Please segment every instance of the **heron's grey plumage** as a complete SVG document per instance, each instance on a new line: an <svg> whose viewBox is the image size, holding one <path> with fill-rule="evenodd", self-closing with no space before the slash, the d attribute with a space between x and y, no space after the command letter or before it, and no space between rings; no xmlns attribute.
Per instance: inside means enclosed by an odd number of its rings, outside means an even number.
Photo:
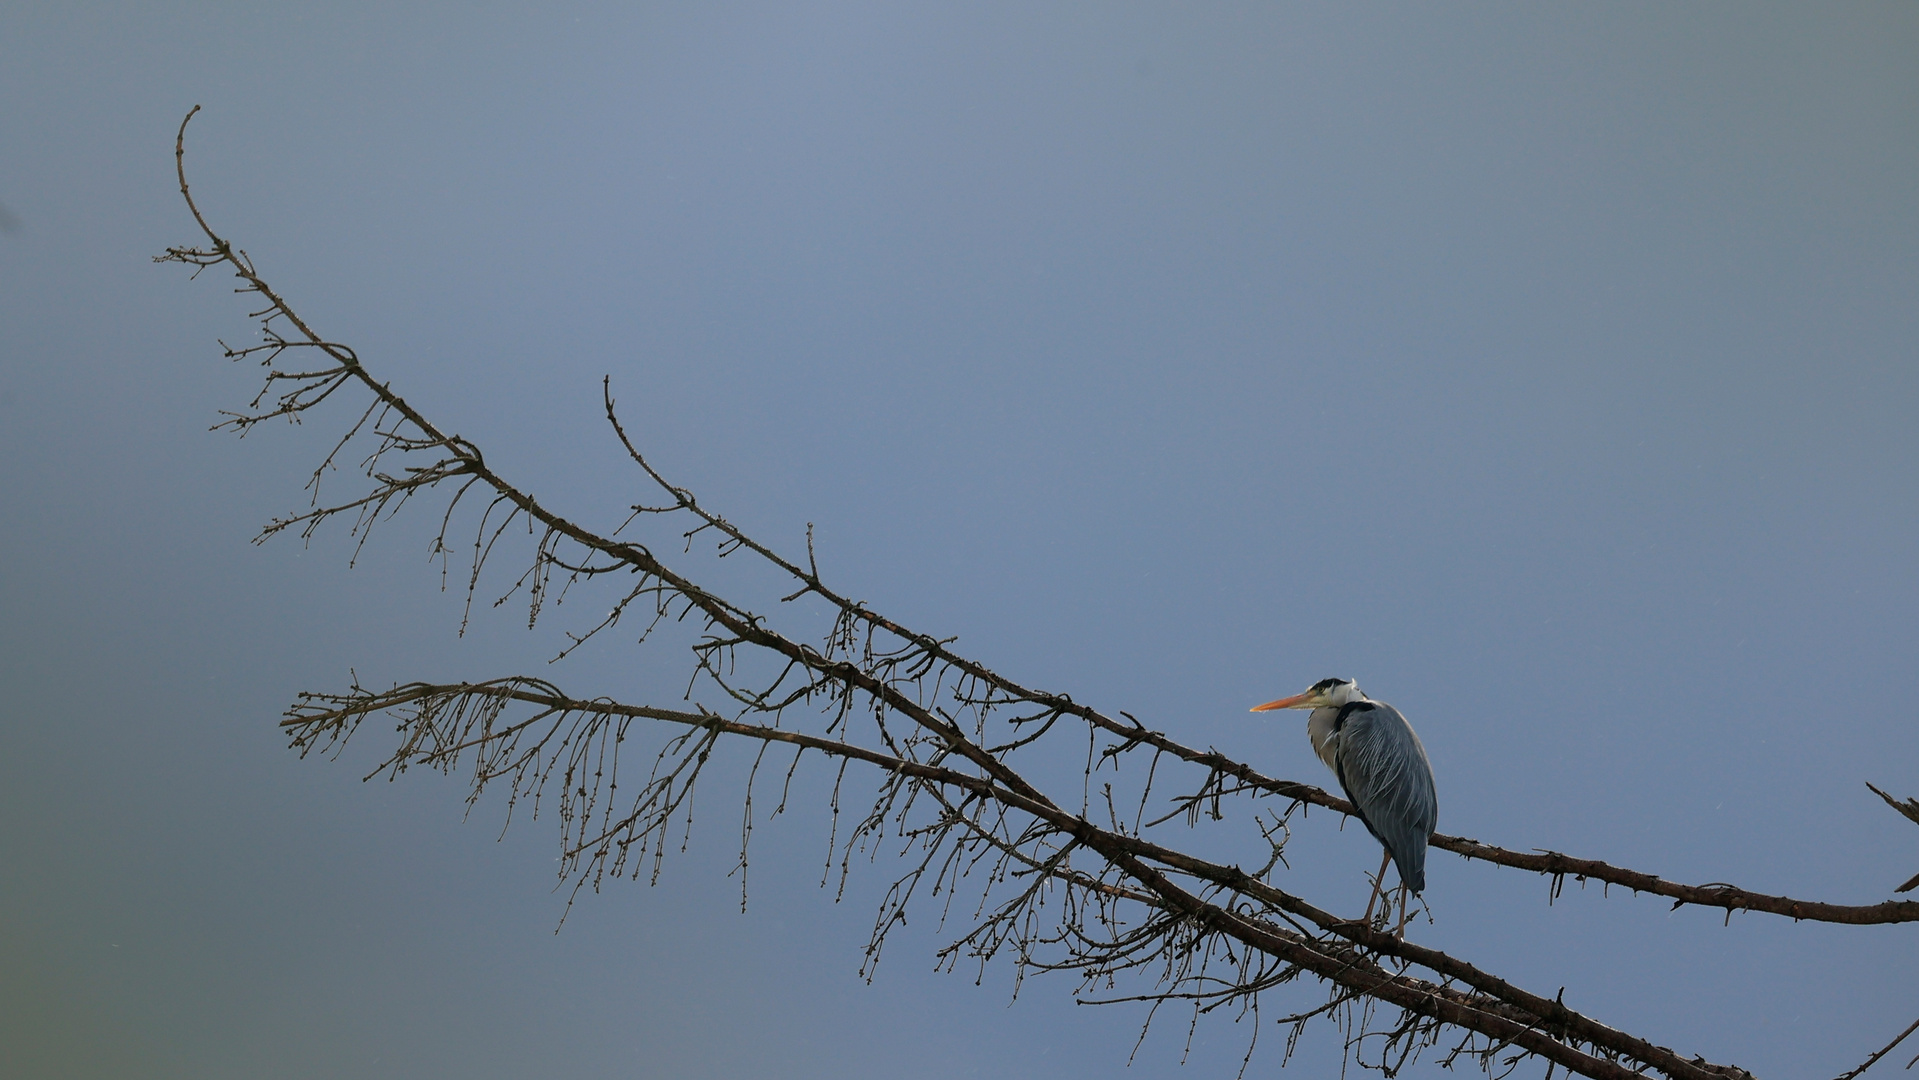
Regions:
<svg viewBox="0 0 1919 1080"><path fill-rule="evenodd" d="M1300 694L1254 707L1256 713L1277 709L1311 709L1307 731L1316 754L1333 771L1364 824L1396 864L1403 887L1423 894L1426 842L1437 823L1436 791L1430 764L1420 740L1403 715L1390 705L1369 699L1351 679L1327 677Z"/></svg>
<svg viewBox="0 0 1919 1080"><path fill-rule="evenodd" d="M1437 801L1433 775L1422 743L1402 714L1391 705L1361 698L1335 707L1316 708L1309 719L1309 731L1319 755L1330 765L1365 826L1391 852L1401 880L1415 893L1423 893L1427 841L1437 823Z"/></svg>

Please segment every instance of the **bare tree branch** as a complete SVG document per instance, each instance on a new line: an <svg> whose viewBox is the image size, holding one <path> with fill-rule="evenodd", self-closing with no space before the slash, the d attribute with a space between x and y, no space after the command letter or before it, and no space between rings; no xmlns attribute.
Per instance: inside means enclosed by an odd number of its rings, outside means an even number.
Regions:
<svg viewBox="0 0 1919 1080"><path fill-rule="evenodd" d="M1919 1020L1915 1020L1888 1044L1872 1054L1859 1066L1839 1076L1834 1080L1854 1080L1889 1053L1916 1030L1919 1030ZM1907 1068L1911 1068L1913 1063L1909 1061Z"/></svg>
<svg viewBox="0 0 1919 1080"><path fill-rule="evenodd" d="M1078 976L1084 1002L1149 1002L1146 1024L1168 1003L1191 1009L1191 1024L1224 1007L1258 1018L1260 998L1310 975L1327 987L1327 1001L1289 1014L1288 1055L1308 1022L1326 1018L1341 1029L1351 1061L1390 1074L1447 1039L1441 1062L1476 1061L1489 1075L1528 1055L1587 1077L1744 1078L1745 1070L1686 1057L1517 986L1462 959L1403 940L1376 924L1339 918L1273 883L1297 808L1311 804L1350 814L1353 808L1317 787L1269 777L1223 755L1186 746L1124 713L1112 717L1060 694L1032 690L952 651L952 640L912 631L837 591L820 577L809 527L805 565L781 557L672 484L646 460L621 423L608 381L602 385L604 413L621 446L661 494L628 507L620 526L602 534L554 512L492 470L474 443L442 430L367 370L354 350L317 335L257 273L251 258L211 230L184 177L184 130L175 139L180 189L208 246L171 248L160 260L233 270L243 293L259 295L262 343L226 351L265 368L263 391L218 426L246 434L267 418L299 422L315 408L363 392L343 435L308 479L308 507L269 522L259 539L343 520L357 546L414 497L440 491L446 500L432 548L446 577L455 550L465 551L467 610L511 525L530 530L531 561L494 604L524 595L530 625L576 586L612 595L605 614L576 635L555 660L616 627L643 645L657 633L690 635L684 709L573 697L533 677L303 694L282 723L296 749L337 754L370 715L397 717L400 741L374 772L470 769L468 802L504 785L509 821L522 799L551 810L562 831L561 877L577 891L615 877L657 876L670 845L685 846L697 790L713 752L757 743L742 799L741 888L755 819L753 789L769 753L791 753L774 816L784 812L803 755L837 763L824 814L843 889L854 857L895 846L906 868L882 897L864 967L868 972L911 905L970 923L939 955L944 966L1010 959L1017 979L1041 970ZM1523 853L1435 834L1434 847L1552 877L1602 881L1703 906L1850 923L1919 921L1919 902L1850 907L1758 894L1720 885L1695 886L1552 852ZM776 629L766 617L702 587L624 532L677 527L683 551L705 536L719 557L746 552L787 579L782 605L810 596L823 601L827 620L815 644ZM1258 872L1195 856L1146 836L1157 825L1182 816L1192 825L1247 800L1268 846ZM1044 793L1048 747L1084 752L1077 809ZM849 766L872 768L871 798L842 836L840 815ZM356 454L359 491L325 501L320 482ZM640 752L645 777L621 792L621 766ZM1256 800L1276 796L1289 807L1268 817Z"/></svg>
<svg viewBox="0 0 1919 1080"><path fill-rule="evenodd" d="M1067 697L1026 688L948 650L945 643L909 630L829 589L820 579L814 567L801 568L749 538L725 520L699 506L691 493L673 486L644 459L619 423L609 385L604 400L606 414L628 454L676 503L669 509L685 509L741 546L750 549L803 583L799 594L816 593L851 618L921 644L929 658L948 664L1012 700L1047 710L1048 721L1070 715L1128 740L1121 751L1140 743L1267 793L1357 816L1350 803L1315 786L1267 777L1249 766L1212 751L1200 751L1134 722L1119 721ZM1676 899L1675 908L1684 904L1778 914L1796 919L1860 925L1919 921L1919 901L1895 901L1863 906L1841 905L1752 892L1727 884L1690 885L1666 880L1655 875L1549 851L1517 852L1467 838L1433 833L1430 845L1465 857L1543 874L1558 880L1595 881ZM1919 883L1918 877L1897 892Z"/></svg>
<svg viewBox="0 0 1919 1080"><path fill-rule="evenodd" d="M1422 948L1368 925L1338 918L1233 867L1202 860L1131 835L1114 832L974 774L921 763L837 740L726 719L712 713L661 709L566 696L544 681L514 678L479 684L407 684L379 694L356 688L347 695L305 694L283 723L299 749L335 748L370 714L400 711L405 740L375 773L423 765L450 771L464 751L475 751L474 794L495 778L512 775L515 793L543 788L555 760L569 762L562 798L592 799L592 794L576 788L578 755L562 749L604 742L600 729L624 719L644 718L813 750L998 802L1097 852L1149 891L1119 888L1088 878L1077 885L1184 917L1336 983L1417 1011L1422 1003L1444 1020L1498 1038L1592 1077L1635 1075L1602 1059L1568 1050L1562 1038L1616 1051L1676 1077L1719 1077L1743 1074L1701 1065L1588 1019L1555 1000L1532 995L1436 950ZM633 836L656 836L678 806L654 793L655 779L631 816L603 825L591 839L566 850L575 860L597 843L592 859L618 858ZM1375 958L1394 957L1470 987L1478 994L1389 972ZM1043 864L1021 854L1028 842L1000 844L1040 877L1067 877L1071 872L1058 857ZM1260 909L1230 908L1202 899L1194 889L1206 886L1261 903ZM502 726L500 706L509 701L539 706L530 718ZM1301 918L1329 936L1318 936L1271 921L1281 913ZM588 810L560 810L564 821L590 818Z"/></svg>
<svg viewBox="0 0 1919 1080"><path fill-rule="evenodd" d="M1902 802L1868 782L1867 787L1881 797L1887 804L1910 820L1919 823L1919 798L1908 799ZM1919 886L1919 875L1915 875L1893 891L1898 892L1908 892Z"/></svg>

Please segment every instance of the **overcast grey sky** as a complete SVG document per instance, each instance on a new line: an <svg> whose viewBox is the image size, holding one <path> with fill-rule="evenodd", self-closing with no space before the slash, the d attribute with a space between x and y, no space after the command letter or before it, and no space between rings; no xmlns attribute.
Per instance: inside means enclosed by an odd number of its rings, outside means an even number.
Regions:
<svg viewBox="0 0 1919 1080"><path fill-rule="evenodd" d="M0 16L0 335L0 672L0 1072L44 1077L1110 1076L1129 1060L1139 1012L1074 1006L1067 980L932 974L933 928L910 926L869 985L856 975L886 864L858 870L845 901L817 887L825 835L811 816L764 829L743 915L724 796L656 887L626 883L582 899L559 935L550 823L500 828L496 801L463 820L459 785L430 776L362 784L379 732L332 764L287 753L274 723L297 690L539 671L566 619L531 634L507 611L458 640L459 603L423 559L430 514L401 521L350 571L343 537L249 546L256 526L293 505L325 430L206 433L255 388L216 348L249 332L229 284L147 261L195 235L171 182L173 129L195 103L190 157L202 206L311 320L550 504L601 521L636 490L597 418L600 375L611 374L640 442L711 507L789 549L815 521L823 566L844 588L1005 672L1322 785L1298 715L1251 719L1247 706L1341 673L1409 714L1434 759L1444 831L1834 902L1875 903L1919 868L1919 835L1862 786L1919 796L1919 301L1919 6L1887 5L619 5L21 5ZM1715 914L1573 887L1551 907L1542 880L1434 853L1425 940L1658 1042L1781 1077L1836 1075L1919 1014L1919 953L1911 927L1848 929ZM1324 814L1301 830L1292 883L1357 909L1377 849ZM1182 1069L1180 1021L1147 1038L1132 1075L1231 1076L1247 1031L1215 1018ZM611 648L554 674L580 694L628 689L628 660ZM1317 1028L1291 1068L1329 1076L1338 1039Z"/></svg>

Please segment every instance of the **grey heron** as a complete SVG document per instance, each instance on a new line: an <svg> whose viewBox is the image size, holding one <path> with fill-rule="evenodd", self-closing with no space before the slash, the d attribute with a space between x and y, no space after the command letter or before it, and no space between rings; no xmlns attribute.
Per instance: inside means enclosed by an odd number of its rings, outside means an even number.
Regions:
<svg viewBox="0 0 1919 1080"><path fill-rule="evenodd" d="M1300 694L1253 707L1254 713L1282 709L1310 709L1307 731L1316 754L1333 771L1366 828L1386 849L1362 921L1369 922L1382 888L1388 860L1396 863L1401 884L1401 916L1397 932L1403 935L1407 914L1407 891L1423 893L1426 844L1436 824L1437 804L1433 774L1421 741L1403 715L1394 706L1368 699L1353 680L1327 677Z"/></svg>

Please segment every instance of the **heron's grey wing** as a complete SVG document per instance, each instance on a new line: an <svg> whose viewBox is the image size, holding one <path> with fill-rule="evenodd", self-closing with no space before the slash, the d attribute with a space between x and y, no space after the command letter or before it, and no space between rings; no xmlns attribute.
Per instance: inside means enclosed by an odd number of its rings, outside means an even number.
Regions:
<svg viewBox="0 0 1919 1080"><path fill-rule="evenodd" d="M1404 717L1390 705L1368 701L1345 716L1339 728L1339 779L1370 829L1392 853L1402 880L1416 892L1423 892L1426 843L1436 824L1437 806L1433 775L1422 744Z"/></svg>

